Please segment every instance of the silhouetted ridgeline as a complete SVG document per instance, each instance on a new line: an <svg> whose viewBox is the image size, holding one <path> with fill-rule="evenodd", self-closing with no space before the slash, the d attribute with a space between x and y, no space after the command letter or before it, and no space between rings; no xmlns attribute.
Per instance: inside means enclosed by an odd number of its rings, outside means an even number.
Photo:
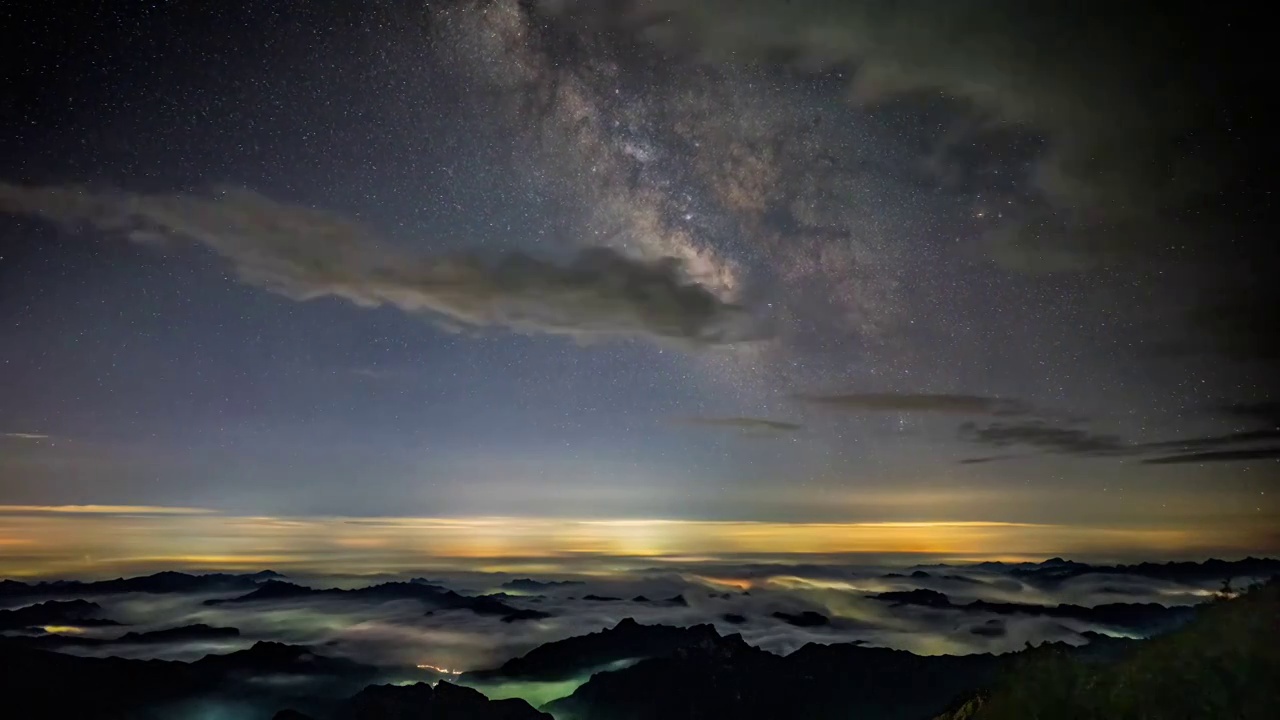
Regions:
<svg viewBox="0 0 1280 720"><path fill-rule="evenodd" d="M713 626L704 624L685 628L661 625L642 625L627 617L612 628L539 646L525 655L508 661L497 669L468 672L462 675L461 680L475 682L505 680L530 680L547 681L567 679L617 662L666 655L678 648L719 637Z"/></svg>
<svg viewBox="0 0 1280 720"><path fill-rule="evenodd" d="M622 669L597 673L569 696L543 706L559 720L657 720L661 718L703 718L768 719L797 718L830 719L854 717L887 720L926 718L943 710L956 697L972 693L989 684L1020 655L1043 652L1041 648L1008 655L922 656L899 650L863 647L860 643L809 644L784 657L750 646L737 634L722 636L712 630L687 633L682 644L663 654L651 656ZM1114 656L1133 641L1098 636L1088 645L1063 651L1102 659Z"/></svg>
<svg viewBox="0 0 1280 720"><path fill-rule="evenodd" d="M74 624L78 626L104 626L117 625L114 621L101 617L102 609L99 604L80 599L61 601L53 600L15 609L0 610L0 630L16 630L34 626L61 624Z"/></svg>
<svg viewBox="0 0 1280 720"><path fill-rule="evenodd" d="M104 647L116 645L156 645L194 641L215 641L236 639L240 637L239 629L231 627L214 627L203 624L195 624L145 632L130 631L113 638L105 638L47 633L36 635L19 635L9 638L8 642L46 649L54 649L72 647ZM64 620L58 622L84 625L84 620Z"/></svg>
<svg viewBox="0 0 1280 720"><path fill-rule="evenodd" d="M961 604L952 603L947 594L927 589L886 592L870 596L874 599L901 605L912 605L974 613L986 613L1004 615L1026 615L1078 620L1114 628L1150 632L1173 628L1192 618L1197 610L1192 606L1179 606L1169 607L1155 603L1110 603L1089 607L1069 604L1049 605L997 602L978 600Z"/></svg>
<svg viewBox="0 0 1280 720"><path fill-rule="evenodd" d="M330 597L352 599L363 599L379 601L406 599L418 600L435 609L467 609L480 614L511 616L520 620L519 610L495 598L487 596L465 596L448 589L429 584L413 582L390 582L348 590L339 588L317 589L272 579L258 585L252 592L239 597L207 600L205 604L211 606L230 604Z"/></svg>
<svg viewBox="0 0 1280 720"><path fill-rule="evenodd" d="M0 598L7 600L50 597L69 597L132 593L149 593L153 594L223 592L247 591L256 588L260 582L277 579L284 576L269 570L251 574L227 574L219 573L194 575L180 572L165 571L146 576L87 582L73 580L33 583L10 580L0 580Z"/></svg>
<svg viewBox="0 0 1280 720"><path fill-rule="evenodd" d="M1126 565L1102 566L1055 558L1036 564L979 563L976 567L1006 571L1011 575L1033 583L1051 585L1073 577L1088 574L1130 575L1188 583L1221 581L1230 578L1269 578L1280 574L1280 559L1248 557L1242 560L1230 561L1211 559L1201 562L1142 563Z"/></svg>

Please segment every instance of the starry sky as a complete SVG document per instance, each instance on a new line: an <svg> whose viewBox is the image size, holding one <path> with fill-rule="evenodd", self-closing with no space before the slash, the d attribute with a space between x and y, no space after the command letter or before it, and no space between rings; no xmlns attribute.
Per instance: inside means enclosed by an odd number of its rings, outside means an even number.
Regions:
<svg viewBox="0 0 1280 720"><path fill-rule="evenodd" d="M764 2L458 0L454 2L131 4L79 14L35 4L4 25L24 60L5 71L0 162L0 547L13 574L132 561L245 565L327 557L466 558L873 552L1191 557L1279 550L1280 419L1270 365L1276 359L1271 194L1259 139L1268 117L1241 70L1256 61L1247 17L1169 13L1158 19L1087 3Z"/></svg>

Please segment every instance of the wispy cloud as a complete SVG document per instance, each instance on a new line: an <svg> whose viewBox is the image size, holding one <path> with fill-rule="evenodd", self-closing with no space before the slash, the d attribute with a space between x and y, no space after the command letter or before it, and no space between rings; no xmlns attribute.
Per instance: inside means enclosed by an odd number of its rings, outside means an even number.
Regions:
<svg viewBox="0 0 1280 720"><path fill-rule="evenodd" d="M1145 464L1179 464L1251 460L1280 459L1280 446L1269 446L1265 447L1230 449L1190 453L1146 459L1141 462Z"/></svg>
<svg viewBox="0 0 1280 720"><path fill-rule="evenodd" d="M974 415L1019 415L1029 413L1029 408L1020 401L996 397L964 394L908 393L885 392L881 393L808 394L797 395L796 399L805 403L852 411L881 412L923 412Z"/></svg>
<svg viewBox="0 0 1280 720"><path fill-rule="evenodd" d="M960 460L958 463L968 465L990 463L1013 459L1017 456L1010 455L998 455L994 456L986 456L965 458Z"/></svg>
<svg viewBox="0 0 1280 720"><path fill-rule="evenodd" d="M168 506L124 505L0 505L0 514L91 514L124 515L200 515L215 514L214 510L199 508Z"/></svg>
<svg viewBox="0 0 1280 720"><path fill-rule="evenodd" d="M1107 456L1133 453L1136 449L1115 435L1094 433L1083 429L1058 427L1039 420L1021 423L996 423L984 426L971 422L963 423L959 429L960 438L976 443L998 448L1022 447L1049 453L1095 456Z"/></svg>
<svg viewBox="0 0 1280 720"><path fill-rule="evenodd" d="M241 280L300 301L323 297L341 298L363 307L390 306L434 319L444 327L503 327L520 331L576 336L637 336L692 345L725 344L761 338L761 329L746 309L722 299L704 286L688 280L682 261L672 257L642 261L605 248L586 248L564 265L517 253L494 258L462 253L440 256L414 256L387 245L367 228L328 212L283 204L244 189L221 189L209 195L149 195L120 192L95 192L75 186L23 186L0 182L0 212L35 216L70 225L84 225L146 243L173 239L203 245L232 263Z"/></svg>
<svg viewBox="0 0 1280 720"><path fill-rule="evenodd" d="M1280 458L1280 447L1274 443L1280 436L1280 429L1274 428L1242 431L1218 435L1142 443L1129 443L1117 435L1096 433L1084 429L1059 427L1041 420L1016 423L995 423L983 426L971 421L959 425L959 437L963 440L995 448L1020 448L1034 452L1094 457L1156 456L1143 459L1143 464L1176 464L1257 460ZM962 459L960 464L974 464L1013 459L1018 455L997 455Z"/></svg>
<svg viewBox="0 0 1280 720"><path fill-rule="evenodd" d="M775 432L793 432L803 429L804 425L787 421L782 421L763 418L736 416L728 417L700 417L684 418L679 421L684 424L712 427L731 428L750 432L754 431Z"/></svg>

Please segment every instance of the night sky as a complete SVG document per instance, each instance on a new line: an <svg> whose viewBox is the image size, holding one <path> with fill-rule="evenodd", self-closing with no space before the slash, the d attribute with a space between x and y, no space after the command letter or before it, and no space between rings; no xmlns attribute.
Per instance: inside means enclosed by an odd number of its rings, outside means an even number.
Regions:
<svg viewBox="0 0 1280 720"><path fill-rule="evenodd" d="M437 561L911 552L940 556L1204 557L1280 551L1280 399L1268 369L1278 356L1271 164L1258 139L1271 125L1245 71L1262 56L1244 16L1169 12L1157 18L1094 3L891 3L479 0L435 3L111 3L111 10L6 9L5 40L24 59L5 68L0 124L0 573L108 572L124 564L249 567L327 561L381 568Z"/></svg>

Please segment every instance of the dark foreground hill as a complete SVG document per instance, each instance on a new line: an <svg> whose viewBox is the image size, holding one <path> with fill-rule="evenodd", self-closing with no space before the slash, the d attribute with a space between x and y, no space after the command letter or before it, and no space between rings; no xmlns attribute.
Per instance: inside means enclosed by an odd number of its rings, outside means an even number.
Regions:
<svg viewBox="0 0 1280 720"><path fill-rule="evenodd" d="M1028 659L1001 678L990 693L977 694L939 718L945 720L1189 720L1193 718L1231 718L1235 720L1269 720L1280 716L1280 583L1274 580L1235 599L1212 604L1181 630L1136 644L1135 649L1118 662L1103 667L1055 650Z"/></svg>

